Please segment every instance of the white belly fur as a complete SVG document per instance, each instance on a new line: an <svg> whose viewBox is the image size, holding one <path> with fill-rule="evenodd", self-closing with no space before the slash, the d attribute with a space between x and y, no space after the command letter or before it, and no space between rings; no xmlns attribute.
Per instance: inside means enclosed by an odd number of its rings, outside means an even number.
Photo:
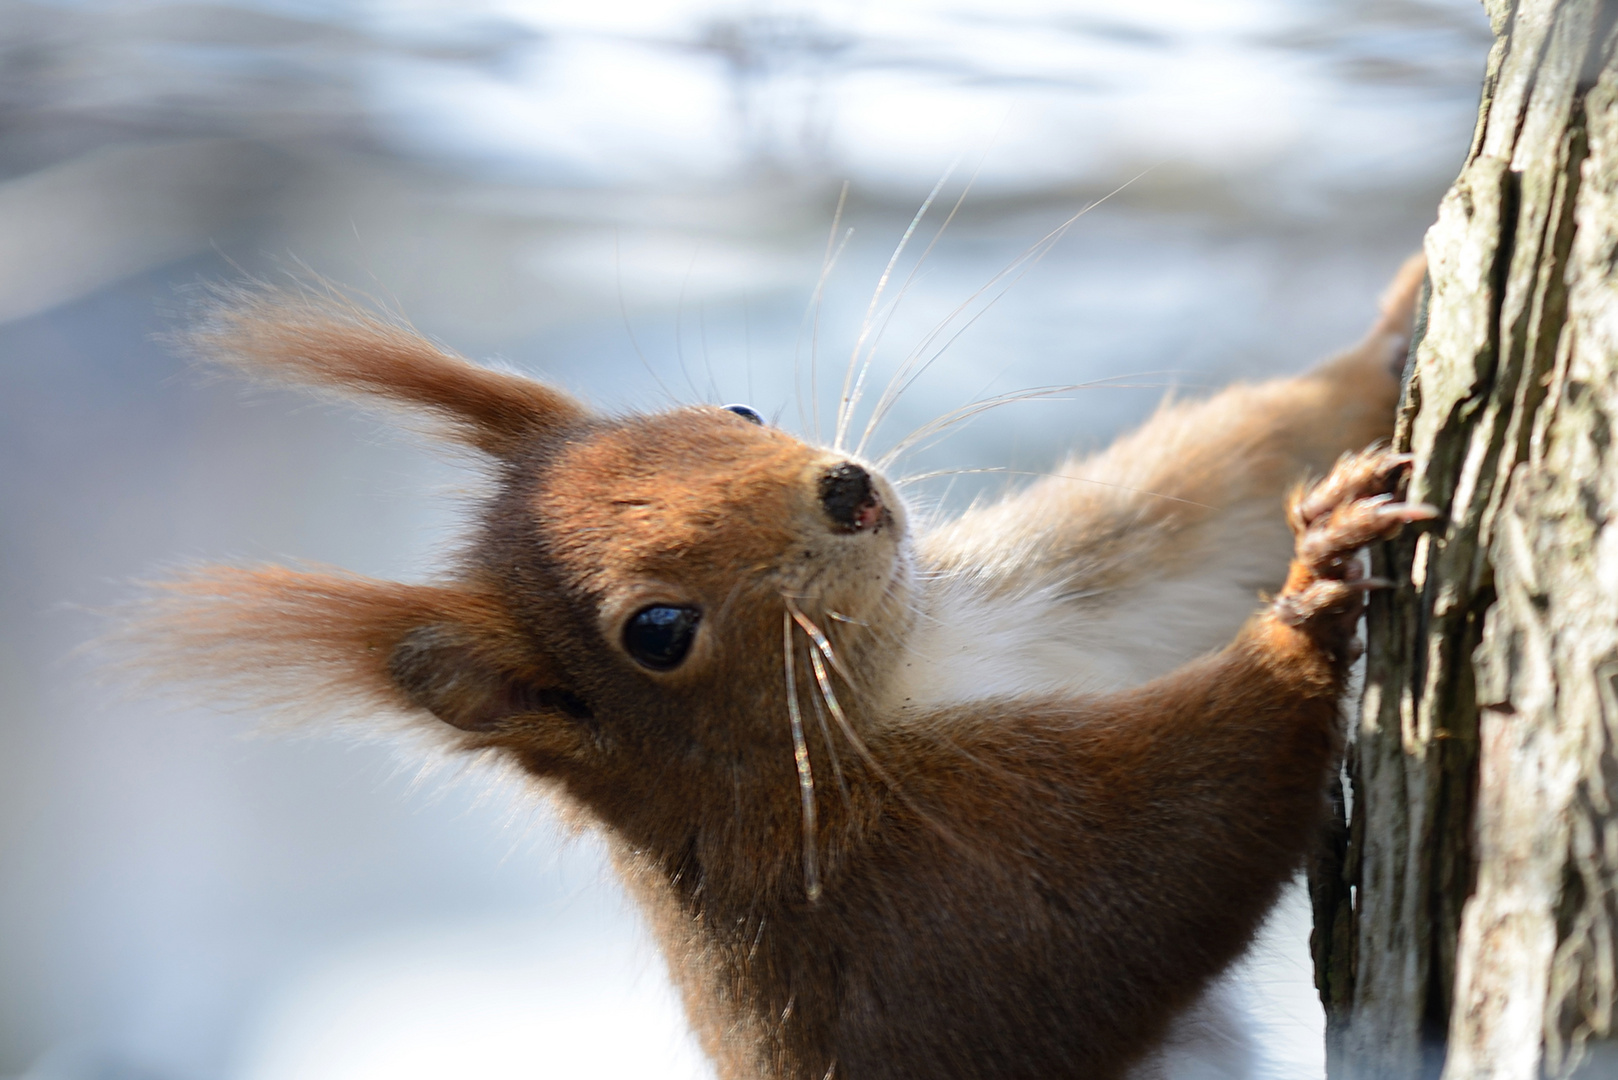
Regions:
<svg viewBox="0 0 1618 1080"><path fill-rule="evenodd" d="M1277 587L1291 546L1284 529L1253 530L1250 523L1232 522L1232 539L1190 574L1172 578L1152 577L1147 567L1141 581L1099 596L1076 595L1071 582L1025 588L1009 596L1003 584L979 579L942 577L931 580L892 693L899 704L918 710L987 698L1046 692L1107 693L1143 683L1224 644L1260 605L1260 589ZM1261 1036L1265 1027L1250 1003L1264 988L1254 988L1250 962L1238 961L1176 1020L1166 1043L1132 1071L1131 1080L1253 1080L1281 1075ZM1267 940L1263 951L1296 950L1296 941Z"/></svg>
<svg viewBox="0 0 1618 1080"><path fill-rule="evenodd" d="M1290 555L1291 539L1274 508L1264 505L1257 513L1229 513L1196 565L1171 575L1142 564L1131 581L1102 590L1087 590L1083 581L1010 582L1012 574L984 576L944 574L927 579L903 660L888 691L894 704L911 709L1038 693L1106 693L1140 684L1228 643L1242 623L1261 607L1261 590L1278 588Z"/></svg>

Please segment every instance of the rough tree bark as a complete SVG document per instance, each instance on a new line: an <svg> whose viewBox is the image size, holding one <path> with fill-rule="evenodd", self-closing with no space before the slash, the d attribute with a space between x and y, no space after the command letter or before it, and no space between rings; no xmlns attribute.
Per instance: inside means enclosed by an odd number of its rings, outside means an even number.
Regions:
<svg viewBox="0 0 1618 1080"><path fill-rule="evenodd" d="M1473 145L1425 240L1431 271L1424 326L1414 347L1396 441L1416 455L1411 494L1445 510L1441 523L1376 552L1381 574L1414 586L1382 595L1370 606L1366 689L1348 769L1351 814L1313 875L1317 975L1328 1016L1328 1073L1334 1079L1534 1080L1569 1075L1614 1028L1618 983L1618 423L1618 0L1484 0L1495 31ZM1618 1058L1607 1058L1587 1075L1618 1076Z"/></svg>

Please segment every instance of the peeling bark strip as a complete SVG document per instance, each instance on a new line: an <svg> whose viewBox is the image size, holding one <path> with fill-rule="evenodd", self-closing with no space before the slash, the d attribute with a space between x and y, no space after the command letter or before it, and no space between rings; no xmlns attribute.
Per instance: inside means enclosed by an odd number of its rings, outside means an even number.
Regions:
<svg viewBox="0 0 1618 1080"><path fill-rule="evenodd" d="M1350 766L1352 812L1346 839L1324 854L1314 876L1317 975L1328 1014L1328 1074L1336 1080L1394 1080L1442 1075L1445 1080L1526 1080L1571 1074L1591 1040L1611 1037L1618 1014L1618 449L1618 68L1614 42L1618 0L1487 0L1495 33L1473 146L1425 241L1431 274L1425 333L1416 347L1397 440L1416 455L1411 495L1447 511L1441 526L1385 546L1380 572L1415 588L1377 597L1370 610L1366 691Z"/></svg>

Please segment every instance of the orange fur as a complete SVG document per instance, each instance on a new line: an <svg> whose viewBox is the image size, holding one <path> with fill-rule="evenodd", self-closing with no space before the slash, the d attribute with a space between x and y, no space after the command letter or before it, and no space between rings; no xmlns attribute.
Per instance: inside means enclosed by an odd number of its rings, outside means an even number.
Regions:
<svg viewBox="0 0 1618 1080"><path fill-rule="evenodd" d="M500 481L455 572L436 586L409 586L333 574L213 569L164 588L143 631L165 672L179 665L226 689L276 703L289 696L404 712L448 735L451 744L516 762L603 830L624 880L651 917L699 1035L725 1077L1118 1076L1157 1044L1174 1018L1242 948L1309 843L1341 737L1335 710L1364 589L1352 552L1428 510L1377 498L1401 463L1376 453L1339 462L1327 484L1293 497L1290 536L1281 496L1298 475L1388 431L1413 280L1409 273L1366 343L1314 373L1166 408L1107 452L1064 468L1097 484L1048 480L919 537L888 481L849 458L712 407L609 420L538 384L475 367L398 328L349 310L261 296L220 312L191 340L254 372L402 403L450 419L459 437L501 459ZM1128 628L1117 664L1083 675L1084 632ZM1251 618L1253 588L1279 584L1295 551L1276 603Z"/></svg>
<svg viewBox="0 0 1618 1080"><path fill-rule="evenodd" d="M195 354L259 379L325 388L340 394L415 408L446 424L452 435L497 458L518 450L531 433L583 418L585 410L568 395L519 376L478 366L443 350L410 329L390 322L331 293L227 290L180 343Z"/></svg>

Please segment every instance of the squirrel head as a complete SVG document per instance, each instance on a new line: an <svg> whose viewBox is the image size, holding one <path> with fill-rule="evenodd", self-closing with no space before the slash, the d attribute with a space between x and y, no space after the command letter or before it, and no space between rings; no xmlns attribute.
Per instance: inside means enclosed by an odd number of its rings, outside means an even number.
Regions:
<svg viewBox="0 0 1618 1080"><path fill-rule="evenodd" d="M408 330L331 300L258 293L233 296L186 339L192 350L258 378L290 382L413 411L492 460L497 485L451 575L430 585L406 585L329 572L212 567L160 587L137 632L168 671L190 680L226 684L251 704L291 703L303 712L338 703L357 718L380 707L429 722L457 748L490 751L559 788L639 848L675 851L742 817L793 850L803 769L827 771L830 738L806 746L804 725L864 724L913 611L913 557L905 510L888 482L869 465L766 425L750 408L702 406L643 416L602 417L556 389L450 355Z"/></svg>

